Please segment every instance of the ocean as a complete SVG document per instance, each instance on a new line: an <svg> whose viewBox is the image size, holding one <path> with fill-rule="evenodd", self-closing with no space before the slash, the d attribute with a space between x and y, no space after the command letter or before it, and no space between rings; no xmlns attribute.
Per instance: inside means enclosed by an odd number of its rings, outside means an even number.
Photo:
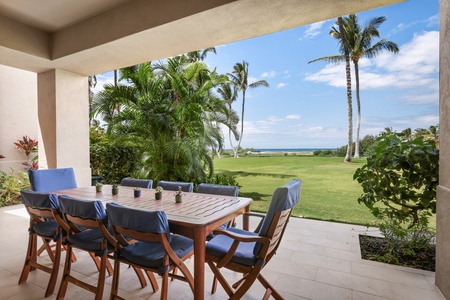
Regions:
<svg viewBox="0 0 450 300"><path fill-rule="evenodd" d="M296 153L309 152L313 152L317 150L336 150L336 148L284 148L266 149L260 148L262 149L255 149L252 151L257 152L257 151L264 152L287 152Z"/></svg>

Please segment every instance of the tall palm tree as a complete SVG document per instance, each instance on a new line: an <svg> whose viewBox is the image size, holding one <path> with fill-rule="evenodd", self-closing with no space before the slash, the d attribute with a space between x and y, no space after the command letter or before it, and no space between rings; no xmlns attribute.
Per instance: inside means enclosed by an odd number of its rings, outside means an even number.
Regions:
<svg viewBox="0 0 450 300"><path fill-rule="evenodd" d="M344 54L346 65L347 92L348 110L348 139L347 152L344 161L351 162L352 158L351 153L352 155L352 98L351 83L350 60L350 54L348 45L348 41L345 34L344 30L343 21L342 17L338 17L338 22L340 34L341 39L340 39Z"/></svg>
<svg viewBox="0 0 450 300"><path fill-rule="evenodd" d="M229 81L228 81L224 83L218 88L218 92L222 99L227 103L229 111L233 111L232 106L233 102L235 102L238 96L238 91L236 85L233 84ZM231 129L233 124L236 125L240 119L236 118L238 119L232 120L230 118L229 122L230 126L229 127L229 139L231 148L234 149L234 144L232 136L234 137L234 141L238 140L239 136L239 133L235 131L233 133Z"/></svg>
<svg viewBox="0 0 450 300"><path fill-rule="evenodd" d="M261 86L270 87L266 80L261 80L248 84L248 63L244 61L241 63L237 63L234 65L232 73L227 73L230 79L240 92L242 90L242 97L243 97L242 101L241 122L241 129L237 146L233 149L234 151L234 157L237 158L238 156L238 150L239 150L243 135L244 127L245 100L246 92L247 88L256 88Z"/></svg>
<svg viewBox="0 0 450 300"><path fill-rule="evenodd" d="M357 15L353 14L343 18L343 25L349 48L350 56L354 66L356 89L357 115L355 150L354 158L358 158L360 154L359 150L361 115L360 92L359 67L359 60L363 57L371 59L375 57L384 50L394 53L398 53L399 49L396 43L383 39L374 44L372 44L373 39L381 37L380 36L378 29L380 25L386 21L386 16L372 18L364 27L360 25ZM344 60L343 50L341 41L341 30L339 30L333 26L329 34L340 42L340 55L337 55L322 57L309 62L321 61L325 61L334 63L338 63Z"/></svg>

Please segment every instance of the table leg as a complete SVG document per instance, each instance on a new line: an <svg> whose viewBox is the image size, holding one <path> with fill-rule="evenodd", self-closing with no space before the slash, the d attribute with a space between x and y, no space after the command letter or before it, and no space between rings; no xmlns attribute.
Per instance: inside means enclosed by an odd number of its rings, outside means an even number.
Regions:
<svg viewBox="0 0 450 300"><path fill-rule="evenodd" d="M245 214L243 214L243 230L244 230L248 231L250 226L249 225L249 216ZM250 205L248 205L245 209L245 211L246 213L250 211Z"/></svg>
<svg viewBox="0 0 450 300"><path fill-rule="evenodd" d="M195 228L194 231L194 300L203 300L204 296L205 266L205 254L206 232L206 228L202 227L203 228Z"/></svg>

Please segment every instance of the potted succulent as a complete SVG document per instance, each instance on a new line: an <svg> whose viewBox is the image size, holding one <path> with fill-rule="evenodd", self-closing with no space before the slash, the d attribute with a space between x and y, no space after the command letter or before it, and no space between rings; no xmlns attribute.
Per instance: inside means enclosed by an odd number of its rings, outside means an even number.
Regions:
<svg viewBox="0 0 450 300"><path fill-rule="evenodd" d="M139 187L135 187L134 190L134 197L140 197L141 195L141 189Z"/></svg>
<svg viewBox="0 0 450 300"><path fill-rule="evenodd" d="M97 193L102 192L103 184L100 182L96 182L96 191Z"/></svg>
<svg viewBox="0 0 450 300"><path fill-rule="evenodd" d="M162 198L162 192L163 188L161 186L157 186L155 190L155 200L161 200Z"/></svg>
<svg viewBox="0 0 450 300"><path fill-rule="evenodd" d="M177 203L181 203L182 201L182 197L183 193L181 189L181 186L178 186L178 189L175 194L175 202Z"/></svg>
<svg viewBox="0 0 450 300"><path fill-rule="evenodd" d="M112 195L117 195L119 192L119 188L117 184L113 184L112 187Z"/></svg>

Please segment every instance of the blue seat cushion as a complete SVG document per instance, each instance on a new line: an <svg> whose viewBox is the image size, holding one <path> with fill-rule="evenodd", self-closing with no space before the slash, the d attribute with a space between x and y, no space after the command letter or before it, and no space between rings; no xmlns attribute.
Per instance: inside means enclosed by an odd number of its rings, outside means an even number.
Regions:
<svg viewBox="0 0 450 300"><path fill-rule="evenodd" d="M206 254L221 258L223 258L228 252L234 240L228 236L222 235L217 235L206 244ZM253 253L256 242L245 243L241 242L231 260L233 262L248 266L253 266L256 262L256 258ZM240 234L252 236L256 236L258 234L251 232L247 231L236 228L230 228L226 231L228 231Z"/></svg>
<svg viewBox="0 0 450 300"><path fill-rule="evenodd" d="M145 267L154 268L158 268L162 266L165 253L161 244L156 242L146 242L140 241L125 247L121 249L121 254L122 258L128 261ZM173 234L171 240L170 245L175 254L180 258L184 256L193 250L193 243L192 239L179 235ZM161 274L169 270L161 270Z"/></svg>
<svg viewBox="0 0 450 300"><path fill-rule="evenodd" d="M96 252L96 255L102 255L102 243L104 238L101 232L97 229L93 229L89 230L85 230L81 232L68 236L68 241L73 245L87 251Z"/></svg>
<svg viewBox="0 0 450 300"><path fill-rule="evenodd" d="M32 230L38 235L50 238L55 238L56 231L59 225L58 224L55 220L49 220L47 221L38 223L34 225L33 224Z"/></svg>

